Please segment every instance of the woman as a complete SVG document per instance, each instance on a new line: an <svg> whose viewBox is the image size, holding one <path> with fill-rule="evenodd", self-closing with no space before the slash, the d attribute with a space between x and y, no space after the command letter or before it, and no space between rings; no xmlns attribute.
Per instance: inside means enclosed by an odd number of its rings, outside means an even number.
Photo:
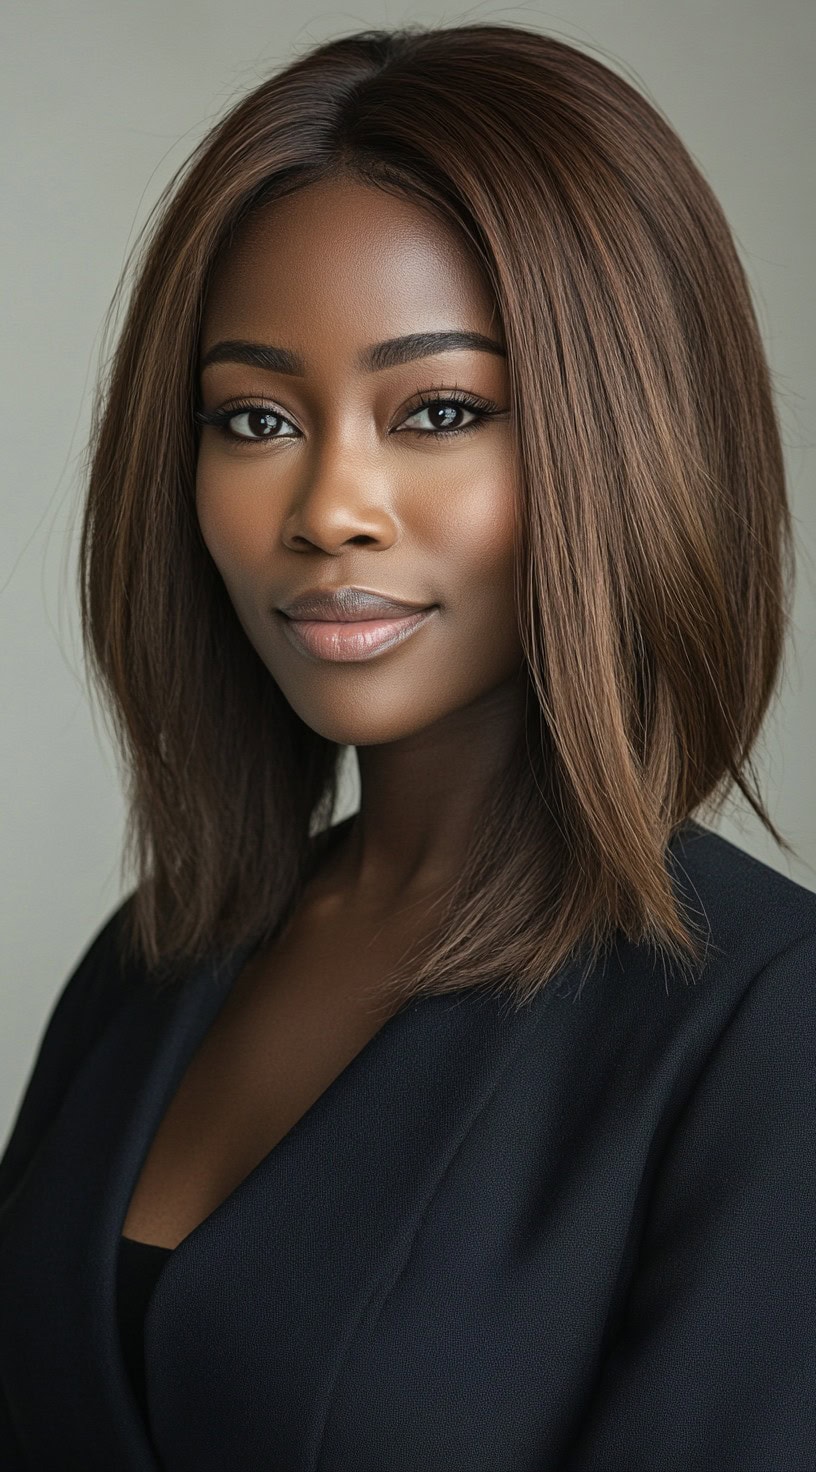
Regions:
<svg viewBox="0 0 816 1472"><path fill-rule="evenodd" d="M783 847L751 778L750 755L779 677L789 610L792 539L777 419L749 290L720 206L666 120L618 74L560 40L511 26L364 32L320 46L256 88L203 140L162 204L145 249L94 423L81 552L82 629L126 759L137 886L90 942L50 1016L0 1170L0 1368L3 1468L419 1472L804 1471L816 1462L813 1051L816 897L699 823L736 784ZM350 745L360 761L360 811L334 825L339 762Z"/></svg>

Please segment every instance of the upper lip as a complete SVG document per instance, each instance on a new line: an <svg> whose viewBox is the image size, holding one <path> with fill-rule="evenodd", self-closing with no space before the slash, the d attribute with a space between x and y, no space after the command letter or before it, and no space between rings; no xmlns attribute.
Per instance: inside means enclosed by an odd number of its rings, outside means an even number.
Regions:
<svg viewBox="0 0 816 1472"><path fill-rule="evenodd" d="M354 586L338 588L311 587L284 604L279 605L280 611L290 618L343 622L368 621L384 615L401 615L433 606L396 598L391 595L375 592Z"/></svg>

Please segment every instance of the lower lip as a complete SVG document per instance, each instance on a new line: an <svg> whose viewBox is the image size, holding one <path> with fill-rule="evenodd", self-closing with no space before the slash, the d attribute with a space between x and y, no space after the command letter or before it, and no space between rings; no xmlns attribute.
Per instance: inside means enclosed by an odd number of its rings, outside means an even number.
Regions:
<svg viewBox="0 0 816 1472"><path fill-rule="evenodd" d="M352 662L366 660L404 641L438 609L434 606L403 617L362 621L353 623L310 620L295 620L282 615L287 635L299 648L320 659L335 662Z"/></svg>

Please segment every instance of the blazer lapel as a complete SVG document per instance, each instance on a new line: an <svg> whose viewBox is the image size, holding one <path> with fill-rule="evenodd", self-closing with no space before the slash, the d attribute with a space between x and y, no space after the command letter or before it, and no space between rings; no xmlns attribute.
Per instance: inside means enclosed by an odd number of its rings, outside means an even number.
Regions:
<svg viewBox="0 0 816 1472"><path fill-rule="evenodd" d="M121 1352L116 1315L117 1254L124 1217L149 1145L191 1058L224 1001L251 946L244 946L219 968L204 964L173 992L138 991L120 1008L78 1073L17 1199L7 1238L7 1260L15 1264L14 1281L3 1283L5 1343L16 1347L1 1369L13 1406L29 1408L19 1431L27 1454L43 1472L160 1472L161 1462L202 1472L223 1472L225 1446L234 1465L266 1465L264 1448L273 1446L287 1472L307 1472L316 1466L338 1371L338 1356L383 1301L447 1168L526 1039L528 1043L555 988L551 983L532 1007L514 1010L493 989L414 999L392 1016L256 1168L168 1257L153 1291L145 1320L147 1389L155 1446L131 1391ZM66 1427L74 1457L65 1458Z"/></svg>
<svg viewBox="0 0 816 1472"><path fill-rule="evenodd" d="M352 1343L365 1356L364 1341L405 1261L424 1215L460 1145L525 1041L529 1042L548 997L546 989L534 1008L508 1012L507 999L479 992L414 999L390 1018L250 1175L176 1249L163 1268L146 1314L147 1390L158 1448L172 1467L220 1472L225 1464L309 1472L322 1465L321 1448L334 1445L327 1429L329 1415L351 1416L337 1381ZM352 1453L356 1432L345 1423Z"/></svg>

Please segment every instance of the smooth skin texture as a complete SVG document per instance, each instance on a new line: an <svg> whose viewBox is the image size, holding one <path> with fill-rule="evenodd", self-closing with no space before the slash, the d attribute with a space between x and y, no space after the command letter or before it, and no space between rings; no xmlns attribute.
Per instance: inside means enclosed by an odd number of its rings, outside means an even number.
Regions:
<svg viewBox="0 0 816 1472"><path fill-rule="evenodd" d="M426 894L451 882L461 863L477 802L488 788L523 718L523 661L513 596L515 484L507 363L503 352L452 349L370 370L359 361L370 345L417 332L471 331L505 344L489 288L456 232L419 204L345 177L322 181L268 205L244 223L216 268L206 302L201 339L201 364L217 344L239 340L284 348L302 358L302 375L231 361L212 361L201 369L201 408L208 413L248 400L260 413L237 412L229 423L232 439L215 427L202 428L195 488L201 531L249 639L292 707L314 730L357 749L361 784L361 813L330 861L334 894L372 917L390 915L395 898ZM434 615L406 641L363 662L317 661L293 646L275 609L309 587L352 585L438 607ZM490 401L496 413L482 420L462 405L417 409L420 398L457 390ZM467 434L449 430L475 424Z"/></svg>
<svg viewBox="0 0 816 1472"><path fill-rule="evenodd" d="M305 372L297 375L226 360L202 366L200 407L208 414L245 401L229 424L235 440L210 425L202 430L196 490L200 527L247 636L295 711L328 738L357 745L361 777L361 812L320 863L283 932L249 958L188 1066L147 1153L123 1225L125 1236L173 1248L208 1218L271 1152L399 1007L392 997L383 1001L379 985L405 950L434 927L436 901L457 873L476 807L523 716L522 654L513 605L514 487L506 360L502 352L454 351L366 371L358 360L375 343L409 334L468 330L502 341L489 295L457 239L422 208L373 188L336 180L301 191L248 221L220 263L208 294L201 343L202 362L220 342L250 341L301 355ZM408 640L363 662L316 661L291 643L275 609L315 584L349 585L440 607ZM497 413L468 434L432 434L433 427L473 423L473 413L460 407L416 410L421 395L458 389L491 402Z"/></svg>

